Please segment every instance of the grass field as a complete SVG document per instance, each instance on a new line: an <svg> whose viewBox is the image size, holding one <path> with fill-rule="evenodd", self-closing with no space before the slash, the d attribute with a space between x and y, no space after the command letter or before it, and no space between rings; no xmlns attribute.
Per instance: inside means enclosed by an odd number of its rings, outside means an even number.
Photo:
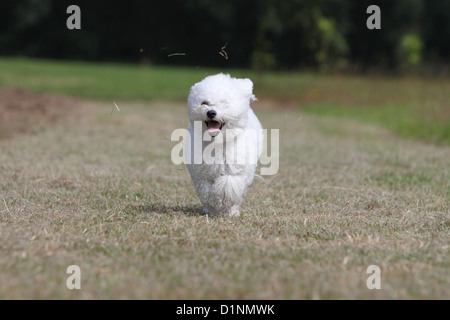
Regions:
<svg viewBox="0 0 450 320"><path fill-rule="evenodd" d="M424 79L407 77L401 78L387 77L336 76L294 72L286 73L265 73L261 74L246 70L225 70L236 77L249 77L255 82L255 95L261 99L270 99L275 107L299 109L304 112L334 117L354 119L383 126L402 136L443 144L450 145L450 81L446 79ZM0 87L23 87L36 92L48 92L73 95L89 99L128 100L146 100L150 99L184 101L191 85L207 76L224 70L186 67L182 68L141 66L114 64L97 64L81 62L61 62L13 58L0 58Z"/></svg>
<svg viewBox="0 0 450 320"><path fill-rule="evenodd" d="M282 85L268 92L276 77L272 73L255 80L255 91L260 100L253 106L264 127L280 129L280 172L264 182L256 180L249 190L239 218L225 218L200 215L201 207L186 168L172 164L169 153L176 142L170 141L171 131L188 125L184 99L190 85L202 77L202 71L155 68L142 69L109 65L96 67L85 64L65 64L1 59L0 85L5 86L23 86L38 91L72 94L98 100L73 102L74 113L70 121L37 128L31 133L16 135L0 142L0 298L63 299L144 299L450 299L450 146L401 137L372 118L363 121L343 115L332 116L323 100L321 111L303 112L318 102L315 97L335 83L335 93L327 93L338 105L346 99L355 104L370 92L369 86L378 81L388 98L389 84L403 80L367 80L366 86L351 78L343 80L362 87L356 95L338 99L339 88L346 85L332 77L308 75L281 75L279 82L313 84L321 91L303 91L307 98L291 96L286 104L299 103L292 108L280 108ZM424 93L414 92L421 98L435 91L436 106L448 93L439 91L447 85L436 81L408 80L408 84L425 85ZM66 267L75 264L81 267L81 290L68 290ZM366 285L370 264L381 267L381 290L369 290ZM154 71L168 77L158 82L150 76ZM135 83L129 79L140 73L143 78ZM151 81L160 83L160 90L150 86ZM121 112L115 109L112 101L117 101ZM421 99L409 97L418 106ZM366 98L376 101L377 93ZM185 74L184 80L177 76L178 72ZM69 70L78 73L71 78ZM173 95L170 84L174 78Z"/></svg>

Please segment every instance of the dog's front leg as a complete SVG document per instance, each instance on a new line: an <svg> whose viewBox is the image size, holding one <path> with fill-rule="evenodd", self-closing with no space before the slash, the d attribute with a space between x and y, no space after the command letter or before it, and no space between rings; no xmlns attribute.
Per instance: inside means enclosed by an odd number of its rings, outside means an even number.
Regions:
<svg viewBox="0 0 450 320"><path fill-rule="evenodd" d="M223 213L224 216L233 217L239 217L240 215L240 204L238 204L231 207L231 208Z"/></svg>

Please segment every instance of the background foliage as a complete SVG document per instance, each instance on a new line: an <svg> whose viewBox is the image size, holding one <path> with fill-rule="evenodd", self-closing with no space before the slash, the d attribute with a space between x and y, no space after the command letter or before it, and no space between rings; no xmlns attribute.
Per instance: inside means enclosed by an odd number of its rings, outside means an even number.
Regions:
<svg viewBox="0 0 450 320"><path fill-rule="evenodd" d="M251 67L255 69L278 69L307 68L321 70L402 70L420 67L439 73L450 61L450 0L285 0L281 1L263 0L183 0L161 1L130 0L125 2L46 0L2 0L0 4L0 55L14 55L66 59L202 66L231 67ZM67 15L66 8L72 3L81 7L82 30L67 30L66 25ZM367 6L375 4L381 7L382 30L370 30L366 29ZM224 59L219 53L224 44L229 60ZM186 55L168 56L173 53L183 53Z"/></svg>

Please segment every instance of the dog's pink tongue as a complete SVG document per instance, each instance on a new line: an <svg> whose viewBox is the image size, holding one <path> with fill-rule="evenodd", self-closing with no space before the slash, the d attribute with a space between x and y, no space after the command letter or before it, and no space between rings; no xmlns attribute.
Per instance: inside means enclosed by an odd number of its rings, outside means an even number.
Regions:
<svg viewBox="0 0 450 320"><path fill-rule="evenodd" d="M215 121L209 121L208 124L207 131L210 132L219 132L220 130L220 126L221 126L219 122Z"/></svg>

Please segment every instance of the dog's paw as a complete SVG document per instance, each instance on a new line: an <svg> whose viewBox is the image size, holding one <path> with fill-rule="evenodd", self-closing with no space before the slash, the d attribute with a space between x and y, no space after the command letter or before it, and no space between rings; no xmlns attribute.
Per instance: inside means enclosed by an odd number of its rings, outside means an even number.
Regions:
<svg viewBox="0 0 450 320"><path fill-rule="evenodd" d="M229 212L227 216L232 217L239 217L240 215L240 211L232 211L230 212Z"/></svg>
<svg viewBox="0 0 450 320"><path fill-rule="evenodd" d="M211 211L205 208L203 208L201 214L204 215L215 215L227 217L239 217L240 215L240 206L236 205L227 210L222 212L220 211Z"/></svg>
<svg viewBox="0 0 450 320"><path fill-rule="evenodd" d="M232 207L227 211L223 213L224 216L233 217L239 217L240 215L240 207L237 205L236 205Z"/></svg>

